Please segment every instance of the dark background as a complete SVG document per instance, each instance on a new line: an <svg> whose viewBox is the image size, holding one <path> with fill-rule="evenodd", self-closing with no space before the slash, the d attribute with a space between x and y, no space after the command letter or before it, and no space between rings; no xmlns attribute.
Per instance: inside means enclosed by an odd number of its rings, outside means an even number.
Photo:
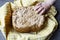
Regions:
<svg viewBox="0 0 60 40"><path fill-rule="evenodd" d="M57 30L55 31L50 39L51 40L60 40L60 0L56 0L55 4L54 2L54 6L55 6L57 11L57 15L55 16L59 24ZM9 1L10 2L14 1L12 0L0 0L0 5L1 7L4 3ZM2 34L0 30L0 40L5 40L5 39Z"/></svg>

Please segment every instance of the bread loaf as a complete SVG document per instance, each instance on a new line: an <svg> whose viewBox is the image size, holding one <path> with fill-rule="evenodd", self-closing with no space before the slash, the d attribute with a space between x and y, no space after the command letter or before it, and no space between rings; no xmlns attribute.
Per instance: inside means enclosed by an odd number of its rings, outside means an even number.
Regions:
<svg viewBox="0 0 60 40"><path fill-rule="evenodd" d="M43 26L45 19L44 15L40 15L37 13L35 12L37 11L34 11L33 7L22 7L18 9L13 13L12 18L12 22L14 29L15 29L20 32L35 32L40 30L44 27Z"/></svg>

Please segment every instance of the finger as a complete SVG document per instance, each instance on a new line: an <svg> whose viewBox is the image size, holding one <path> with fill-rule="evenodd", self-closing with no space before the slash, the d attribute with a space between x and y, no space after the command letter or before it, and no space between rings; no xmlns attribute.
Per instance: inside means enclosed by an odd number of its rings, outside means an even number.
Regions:
<svg viewBox="0 0 60 40"><path fill-rule="evenodd" d="M40 6L36 6L32 9L37 10L41 7Z"/></svg>
<svg viewBox="0 0 60 40"><path fill-rule="evenodd" d="M37 3L36 7L37 6L38 6L42 4L43 3Z"/></svg>
<svg viewBox="0 0 60 40"><path fill-rule="evenodd" d="M39 14L40 15L44 14L45 10L44 8Z"/></svg>
<svg viewBox="0 0 60 40"><path fill-rule="evenodd" d="M42 7L40 4L39 6L35 6L34 9L34 10L38 10L41 6Z"/></svg>
<svg viewBox="0 0 60 40"><path fill-rule="evenodd" d="M39 14L43 9L43 7L41 7L37 10L35 11Z"/></svg>
<svg viewBox="0 0 60 40"><path fill-rule="evenodd" d="M39 3L32 9L37 10L41 7L41 3Z"/></svg>

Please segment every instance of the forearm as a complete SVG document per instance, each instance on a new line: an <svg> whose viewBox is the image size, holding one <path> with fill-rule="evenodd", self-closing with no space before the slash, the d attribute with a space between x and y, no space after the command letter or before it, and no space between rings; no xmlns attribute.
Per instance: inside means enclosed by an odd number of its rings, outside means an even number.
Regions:
<svg viewBox="0 0 60 40"><path fill-rule="evenodd" d="M57 0L44 0L44 2L50 5L51 5Z"/></svg>

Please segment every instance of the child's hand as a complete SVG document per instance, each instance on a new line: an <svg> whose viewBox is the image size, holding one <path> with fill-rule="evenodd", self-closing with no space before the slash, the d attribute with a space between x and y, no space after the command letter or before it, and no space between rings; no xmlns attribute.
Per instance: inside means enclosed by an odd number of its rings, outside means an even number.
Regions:
<svg viewBox="0 0 60 40"><path fill-rule="evenodd" d="M34 8L35 11L41 15L41 14L46 13L44 12L50 8L50 5L44 2L42 3L38 3Z"/></svg>

